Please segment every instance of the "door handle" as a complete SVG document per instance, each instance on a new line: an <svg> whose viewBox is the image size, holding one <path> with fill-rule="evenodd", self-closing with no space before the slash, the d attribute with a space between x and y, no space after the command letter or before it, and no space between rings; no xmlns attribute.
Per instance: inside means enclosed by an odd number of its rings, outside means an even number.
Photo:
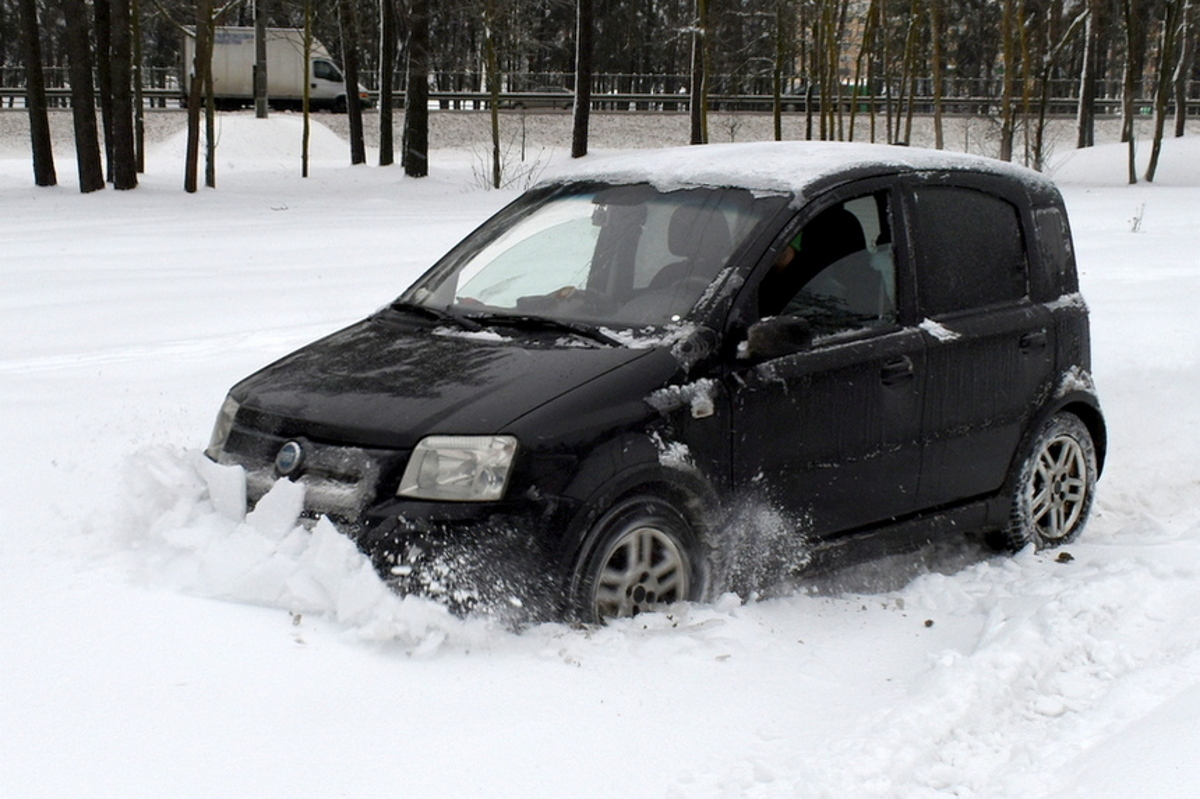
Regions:
<svg viewBox="0 0 1200 799"><path fill-rule="evenodd" d="M882 383L887 386L900 385L913 379L915 374L912 362L907 356L902 356L896 359L887 362L881 367L880 374Z"/></svg>
<svg viewBox="0 0 1200 799"><path fill-rule="evenodd" d="M1048 337L1046 329L1026 333L1020 337L1020 347L1023 353L1028 353L1045 349L1048 342Z"/></svg>

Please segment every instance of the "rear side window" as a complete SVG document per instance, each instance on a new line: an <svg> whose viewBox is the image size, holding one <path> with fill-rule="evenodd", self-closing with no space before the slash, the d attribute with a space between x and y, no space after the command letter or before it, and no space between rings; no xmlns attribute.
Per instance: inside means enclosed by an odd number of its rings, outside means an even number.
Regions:
<svg viewBox="0 0 1200 799"><path fill-rule="evenodd" d="M1042 261L1053 277L1055 284L1049 288L1054 294L1063 294L1073 292L1078 290L1074 264L1074 255L1066 217L1060 209L1053 207L1036 209L1035 214L1039 244Z"/></svg>
<svg viewBox="0 0 1200 799"><path fill-rule="evenodd" d="M915 192L915 218L917 277L920 309L923 316L930 317L1000 303L1017 301L1027 296L1026 260L1019 216L1015 206L997 197L971 189L938 186L917 188Z"/></svg>

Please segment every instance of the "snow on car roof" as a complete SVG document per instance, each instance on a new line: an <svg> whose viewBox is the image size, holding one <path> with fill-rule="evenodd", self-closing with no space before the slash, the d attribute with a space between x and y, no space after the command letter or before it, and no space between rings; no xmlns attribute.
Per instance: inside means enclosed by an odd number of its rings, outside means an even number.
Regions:
<svg viewBox="0 0 1200 799"><path fill-rule="evenodd" d="M753 190L789 192L801 196L813 185L840 174L860 175L923 170L973 171L1009 176L1032 188L1044 189L1052 184L1047 178L1029 169L993 159L959 153L889 145L836 142L790 141L716 144L637 151L611 157L596 157L577 161L540 181L542 185L580 180L592 180L609 183L648 183L663 191L696 186L745 188Z"/></svg>

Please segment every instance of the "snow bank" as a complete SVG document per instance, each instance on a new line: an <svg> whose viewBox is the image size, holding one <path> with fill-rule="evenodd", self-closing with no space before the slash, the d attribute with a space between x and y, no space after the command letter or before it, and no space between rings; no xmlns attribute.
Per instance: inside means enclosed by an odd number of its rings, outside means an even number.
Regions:
<svg viewBox="0 0 1200 799"><path fill-rule="evenodd" d="M1110 143L1088 148L1065 151L1053 158L1048 172L1055 181L1064 184L1083 186L1128 186L1128 144ZM1200 138L1194 136L1164 139L1155 178L1154 185L1168 187L1200 187ZM1137 178L1143 182L1148 166L1153 142L1142 138L1135 143Z"/></svg>
<svg viewBox="0 0 1200 799"><path fill-rule="evenodd" d="M284 169L298 170L301 162L303 135L303 118L297 114L275 113L264 119L241 115L218 114L216 122L216 151L219 170L259 171ZM317 119L310 119L309 159L312 164L347 164L349 160L348 144ZM173 171L186 154L187 131L182 130L149 149L146 165L150 171ZM202 120L201 131L201 164L205 145Z"/></svg>
<svg viewBox="0 0 1200 799"><path fill-rule="evenodd" d="M126 463L127 508L123 531L124 545L137 554L132 563L145 580L197 595L282 609L294 615L315 615L332 621L365 641L392 642L416 652L429 653L449 639L459 646L478 645L491 635L495 622L485 619L462 620L451 615L444 606L429 600L398 596L380 580L367 558L327 520L320 520L311 530L300 524L304 486L281 479L248 515L245 511L245 476L240 467L218 466L196 451L181 452L160 448L142 452Z"/></svg>

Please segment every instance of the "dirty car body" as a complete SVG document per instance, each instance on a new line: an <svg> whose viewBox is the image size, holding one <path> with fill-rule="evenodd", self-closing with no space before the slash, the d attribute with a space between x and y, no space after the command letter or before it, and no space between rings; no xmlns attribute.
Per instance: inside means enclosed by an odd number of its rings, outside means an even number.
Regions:
<svg viewBox="0 0 1200 799"><path fill-rule="evenodd" d="M987 532L1009 547L1055 545L1076 536L1086 520L1104 453L1105 429L1091 380L1087 311L1079 292L1065 208L1054 185L1034 173L987 159L880 146L774 143L667 150L596 161L536 186L469 235L386 309L289 355L234 386L221 413L207 454L220 463L245 467L251 504L282 477L305 484L307 515L330 518L399 590L439 595L462 607L498 599L593 619L628 615L721 590L754 590L739 578L772 571L745 567L747 559L784 559L789 569L820 553L865 541L888 549L966 530ZM755 547L735 509L749 504L771 509L792 540Z"/></svg>

